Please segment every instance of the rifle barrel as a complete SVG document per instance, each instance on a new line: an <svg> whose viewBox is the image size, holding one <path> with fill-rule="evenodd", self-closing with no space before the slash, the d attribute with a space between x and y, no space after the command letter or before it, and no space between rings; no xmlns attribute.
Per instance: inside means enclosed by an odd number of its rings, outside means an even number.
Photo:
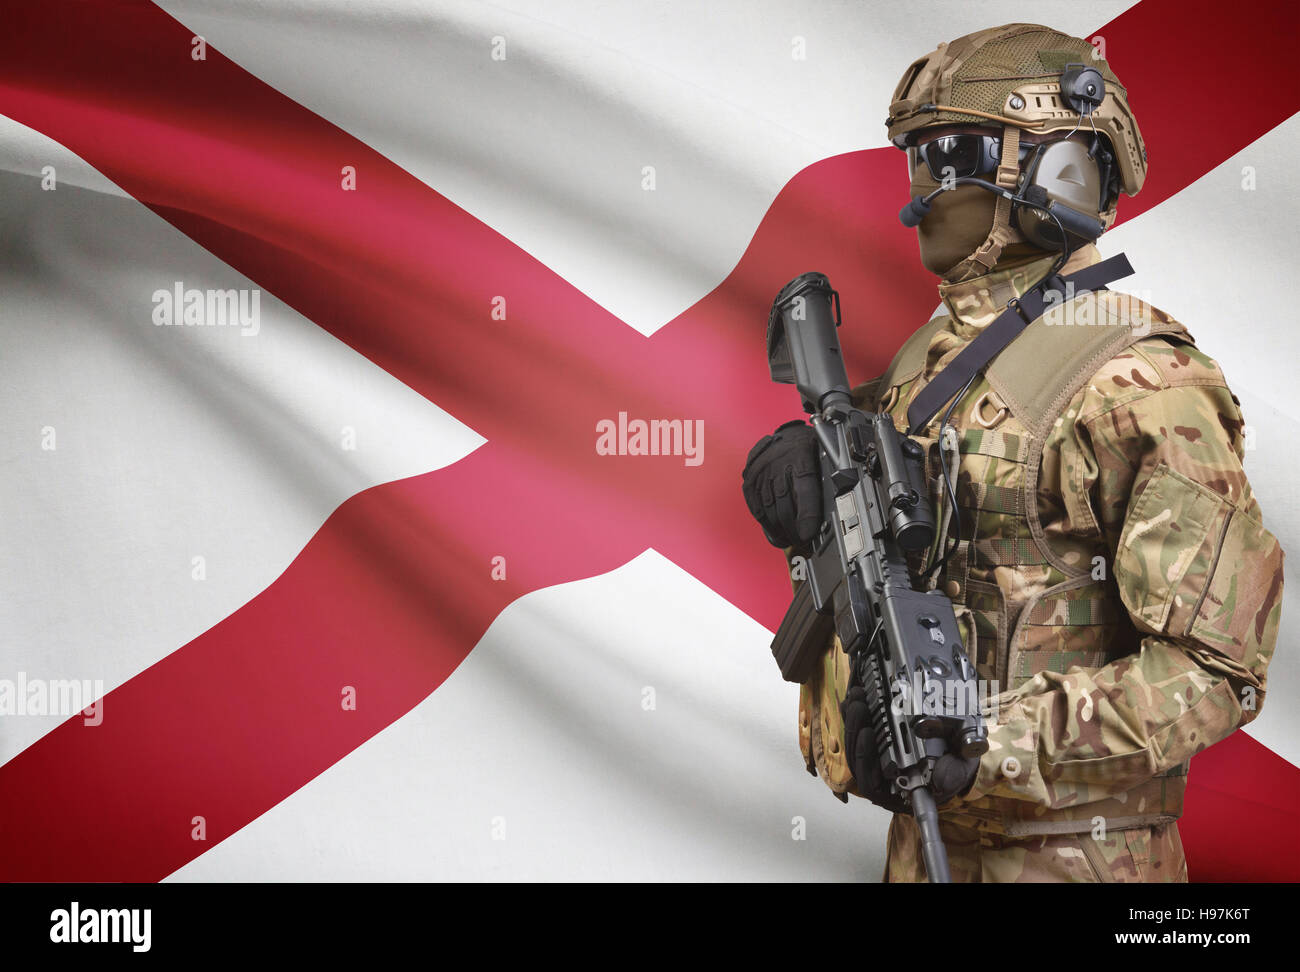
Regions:
<svg viewBox="0 0 1300 972"><path fill-rule="evenodd" d="M930 883L951 883L951 877L946 849L939 832L937 807L932 795L926 787L918 786L910 791L910 798L915 818L921 833L923 855L928 877Z"/></svg>

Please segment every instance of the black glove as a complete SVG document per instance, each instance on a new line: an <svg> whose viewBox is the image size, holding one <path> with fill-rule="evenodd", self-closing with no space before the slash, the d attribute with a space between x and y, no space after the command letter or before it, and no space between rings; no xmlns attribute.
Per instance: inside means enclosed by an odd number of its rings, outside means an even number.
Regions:
<svg viewBox="0 0 1300 972"><path fill-rule="evenodd" d="M893 812L906 812L908 808L901 798L893 794L881 770L864 689L856 685L851 687L840 707L844 723L846 757L860 794L872 802ZM979 758L964 758L954 753L946 753L936 761L932 771L930 789L937 805L941 806L957 796L966 793L973 784L979 767Z"/></svg>
<svg viewBox="0 0 1300 972"><path fill-rule="evenodd" d="M939 757L932 770L930 788L937 806L941 806L958 796L966 794L972 786L978 773L980 762L978 757L968 758L949 752Z"/></svg>
<svg viewBox="0 0 1300 972"><path fill-rule="evenodd" d="M750 451L742 475L745 500L751 513L762 527L768 542L779 548L791 547L805 552L819 531L822 518L822 489L817 436L813 429L800 419L783 424L772 434L761 439Z"/></svg>

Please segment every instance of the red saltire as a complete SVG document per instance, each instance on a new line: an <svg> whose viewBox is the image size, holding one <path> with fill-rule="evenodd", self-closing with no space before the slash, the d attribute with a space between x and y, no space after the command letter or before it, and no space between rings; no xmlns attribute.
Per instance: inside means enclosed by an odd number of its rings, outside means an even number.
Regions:
<svg viewBox="0 0 1300 972"><path fill-rule="evenodd" d="M271 808L427 697L462 660L503 608L528 591L610 571L651 546L771 629L788 600L788 584L739 499L739 470L750 443L792 414L793 394L768 383L762 338L769 299L794 272L826 271L843 295L849 325L844 335L851 376L874 375L935 302L933 282L916 264L914 239L894 218L904 193L900 160L891 150L861 151L824 160L798 174L773 203L738 265L720 287L647 340L521 250L365 145L244 71L209 45L205 62L190 60L190 31L153 4L65 2L10 7L0 45L0 112L60 142L209 251L487 438L488 443L449 468L363 491L342 504L272 586L219 624L110 693L105 722L92 730L74 717L0 768L0 876L7 880L153 881L162 878ZM1144 194L1123 206L1130 218L1189 184L1295 112L1297 97L1283 72L1296 23L1287 7L1242 17L1221 5L1145 0L1099 31L1142 121L1154 164ZM1194 878L1214 880L1286 879L1300 843L1295 827L1300 771L1241 733L1198 757L1183 830ZM692 468L673 457L622 460L595 455L595 423L623 411L634 417L703 418L707 461ZM338 704L342 685L355 685L362 705L347 713ZM341 166L357 166L359 191L339 192ZM1252 846L1234 843L1242 813L1251 812ZM490 300L507 297L509 321L489 320ZM489 560L505 555L509 579L492 581ZM1190 127L1189 78L1196 78L1195 117L1215 124ZM208 841L191 840L191 817L206 817ZM1268 774L1266 786L1240 770L1243 763Z"/></svg>

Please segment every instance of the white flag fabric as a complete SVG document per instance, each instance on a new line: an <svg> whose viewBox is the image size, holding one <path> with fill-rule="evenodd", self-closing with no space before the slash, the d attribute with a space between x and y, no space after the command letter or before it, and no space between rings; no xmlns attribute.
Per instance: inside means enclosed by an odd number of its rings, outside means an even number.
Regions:
<svg viewBox="0 0 1300 972"><path fill-rule="evenodd" d="M1016 4L683 3L163 2L111 17L91 4L71 4L79 35L61 60L51 25L20 17L0 51L0 245L5 543L0 559L0 676L46 698L0 720L0 781L33 799L0 812L0 876L19 880L878 880L888 814L859 800L843 806L802 769L795 728L796 689L780 680L766 647L789 587L741 502L738 471L749 443L794 412L793 396L767 383L761 347L767 302L810 259L840 260L852 365L881 365L937 299L895 214L907 194L903 158L884 145L884 108L905 66L943 40L1023 15ZM1246 465L1270 527L1286 550L1300 547L1291 366L1300 354L1286 288L1298 206L1288 175L1300 146L1294 94L1272 94L1215 145L1176 143L1177 115L1143 26L1171 4L1040 5L1035 16L1078 36L1102 35L1149 140L1153 181L1100 243L1138 268L1128 287L1183 321L1226 372L1255 437ZM1299 595L1291 589L1261 717L1221 748L1271 780L1262 828L1284 834L1298 785L1300 666L1289 646ZM702 422L703 460L596 456L592 423L624 414ZM1190 799L1185 835L1193 873L1228 880L1277 875L1277 861L1247 854L1224 866L1215 837L1235 805Z"/></svg>

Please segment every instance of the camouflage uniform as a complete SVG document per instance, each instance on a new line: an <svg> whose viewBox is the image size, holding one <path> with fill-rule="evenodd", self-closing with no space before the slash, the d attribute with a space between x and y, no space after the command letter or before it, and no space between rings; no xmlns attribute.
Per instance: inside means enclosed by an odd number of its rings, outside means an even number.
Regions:
<svg viewBox="0 0 1300 972"><path fill-rule="evenodd" d="M1121 336L1122 349L1055 383L1065 389L1051 414L1035 414L1017 400L1016 362L1052 357L1057 331L1042 327L1019 336L954 407L949 422L961 447L955 489L964 538L936 582L954 600L979 676L1001 689L989 710L989 746L971 791L942 807L941 824L956 881L1185 881L1188 876L1177 827L1190 757L1254 718L1261 706L1280 613L1283 552L1267 529L1242 467L1244 420L1217 364L1198 349L1181 325L1148 305L1106 292L1077 299L1069 307ZM917 331L886 374L855 391L859 406L888 412L903 429L907 407L921 388L1051 264L1049 258L1001 264L985 276L939 287L948 312ZM840 797L856 791L844 755L840 703L848 686L848 660L835 644L800 694L799 737L806 761ZM917 830L910 816L896 815L890 828L886 880L925 880ZM938 472L944 454L937 417L917 438L928 447L933 497L941 518L948 505ZM1072 256L1066 274L1100 259L1090 245Z"/></svg>

